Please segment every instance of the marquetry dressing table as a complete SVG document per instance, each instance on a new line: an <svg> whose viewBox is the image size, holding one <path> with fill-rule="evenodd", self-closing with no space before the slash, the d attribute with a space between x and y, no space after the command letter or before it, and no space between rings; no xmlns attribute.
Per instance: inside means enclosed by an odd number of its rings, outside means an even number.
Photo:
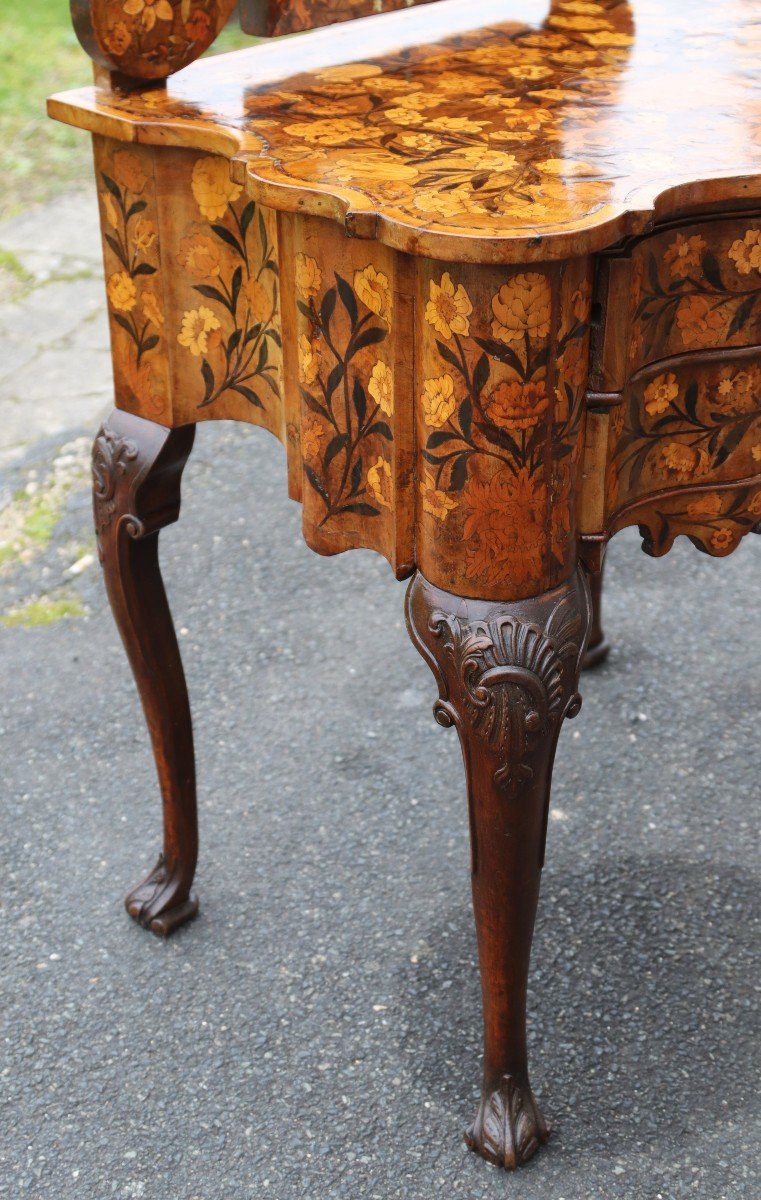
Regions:
<svg viewBox="0 0 761 1200"><path fill-rule="evenodd" d="M228 418L263 425L286 446L289 494L303 505L304 537L323 555L362 545L383 553L400 579L412 576L407 602L409 632L438 680L437 719L460 735L469 792L473 892L483 990L485 1053L482 1101L467 1142L487 1159L510 1168L529 1158L548 1134L529 1085L525 1038L525 995L555 748L562 720L579 712L578 677L585 655L603 657L599 596L604 544L621 527L638 525L648 554L663 555L680 533L712 555L727 555L761 518L761 3L558 0L450 0L368 17L403 0L274 0L240 5L249 30L280 33L361 18L197 63L229 15L234 0L71 0L77 32L97 64L95 86L52 98L51 115L92 132L103 235L117 407L96 438L93 458L95 519L109 596L138 684L153 742L164 805L164 850L154 871L126 900L132 917L164 935L198 911L190 891L198 852L192 732L183 672L158 566L158 530L178 516L180 478L199 420Z"/></svg>

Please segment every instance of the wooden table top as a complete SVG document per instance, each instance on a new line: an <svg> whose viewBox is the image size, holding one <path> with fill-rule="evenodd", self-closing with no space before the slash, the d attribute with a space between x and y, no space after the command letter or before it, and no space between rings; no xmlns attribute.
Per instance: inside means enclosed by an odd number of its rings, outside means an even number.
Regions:
<svg viewBox="0 0 761 1200"><path fill-rule="evenodd" d="M557 257L598 249L683 205L761 195L761 4L755 0L694 0L688 5L666 0L565 0L548 7L533 0L446 0L435 5L374 17L197 62L169 80L167 87L121 96L91 87L52 98L51 116L122 139L175 144L222 153L234 159L233 172L256 199L283 210L333 216L356 236L373 237L406 251L482 262Z"/></svg>

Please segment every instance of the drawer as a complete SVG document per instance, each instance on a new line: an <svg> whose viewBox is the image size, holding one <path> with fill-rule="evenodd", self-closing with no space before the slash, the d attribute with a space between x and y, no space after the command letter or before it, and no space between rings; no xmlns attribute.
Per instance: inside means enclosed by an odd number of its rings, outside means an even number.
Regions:
<svg viewBox="0 0 761 1200"><path fill-rule="evenodd" d="M727 483L761 475L761 350L724 351L698 359L687 357L637 372L624 389L623 398L609 413L604 507L607 519L645 496L711 484Z"/></svg>
<svg viewBox="0 0 761 1200"><path fill-rule="evenodd" d="M601 321L593 353L595 387L601 391L619 391L633 373L644 366L674 355L761 344L761 215L694 221L659 231L634 243L624 255L603 260L602 278Z"/></svg>

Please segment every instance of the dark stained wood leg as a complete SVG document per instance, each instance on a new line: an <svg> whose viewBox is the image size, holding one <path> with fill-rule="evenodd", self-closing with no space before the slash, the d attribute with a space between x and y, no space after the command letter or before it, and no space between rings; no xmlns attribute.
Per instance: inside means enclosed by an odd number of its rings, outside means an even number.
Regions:
<svg viewBox="0 0 761 1200"><path fill-rule="evenodd" d="M408 591L407 616L411 637L438 679L440 698L433 710L440 724L458 728L468 787L472 858L472 886L482 986L485 1041L483 1094L474 1124L466 1136L467 1144L490 1162L511 1169L528 1160L550 1135L529 1084L526 1041L526 985L545 843L552 769L557 740L563 717L574 717L582 704L576 688L593 615L585 572L581 568L567 584L529 600L491 602L462 599L432 586L418 573Z"/></svg>
<svg viewBox="0 0 761 1200"><path fill-rule="evenodd" d="M598 570L588 569L588 574L593 610L593 618L588 647L583 664L583 669L588 670L598 666L607 659L610 648L602 626L602 602L604 565L601 563Z"/></svg>
<svg viewBox="0 0 761 1200"><path fill-rule="evenodd" d="M180 503L180 478L194 441L195 427L191 425L172 430L121 411L114 411L101 429L93 446L94 513L99 552L110 602L136 680L153 746L163 803L164 846L155 868L126 898L126 907L133 919L159 936L165 936L197 914L198 902L190 893L196 865L198 845L193 736L187 689L176 636L160 572L158 553L158 531L178 518Z"/></svg>

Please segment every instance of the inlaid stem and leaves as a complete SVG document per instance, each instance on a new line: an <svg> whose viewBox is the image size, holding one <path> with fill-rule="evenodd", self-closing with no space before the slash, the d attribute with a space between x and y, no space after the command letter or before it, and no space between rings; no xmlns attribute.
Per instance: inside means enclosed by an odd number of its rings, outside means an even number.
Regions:
<svg viewBox="0 0 761 1200"><path fill-rule="evenodd" d="M351 282L335 270L332 283L323 286L323 274L315 259L302 253L297 262L298 309L310 332L301 334L299 345L300 392L306 411L302 432L305 476L325 508L319 526L348 513L371 519L392 506L390 449L394 436L389 422L394 406L393 369L378 351L389 337L392 302L389 278L371 265L355 272Z"/></svg>
<svg viewBox="0 0 761 1200"><path fill-rule="evenodd" d="M241 396L254 407L263 409L268 395L279 403L281 392L280 367L282 342L279 324L279 269L273 235L273 215L242 195L242 188L230 178L229 164L222 157L206 156L196 159L190 182L191 192L207 228L188 232L180 243L178 262L191 281L199 303L184 312L177 342L199 363L203 391L197 407L203 409L228 396Z"/></svg>

